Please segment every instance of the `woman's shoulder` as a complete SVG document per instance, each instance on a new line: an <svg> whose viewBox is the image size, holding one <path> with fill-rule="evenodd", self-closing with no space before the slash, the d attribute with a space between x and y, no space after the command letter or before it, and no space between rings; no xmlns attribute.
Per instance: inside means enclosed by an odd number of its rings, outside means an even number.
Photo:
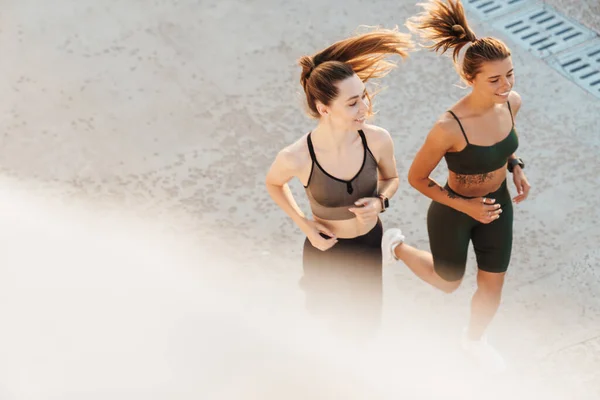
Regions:
<svg viewBox="0 0 600 400"><path fill-rule="evenodd" d="M461 146L464 141L463 135L458 121L451 113L446 111L438 116L427 136L425 146L429 149L436 149L443 152L451 151Z"/></svg>
<svg viewBox="0 0 600 400"><path fill-rule="evenodd" d="M449 110L439 115L432 128L431 133L436 136L453 140L459 137L462 137L462 132L460 122L450 111L457 113L450 108Z"/></svg>
<svg viewBox="0 0 600 400"><path fill-rule="evenodd" d="M510 105L513 115L517 114L521 107L522 100L520 95L515 91L511 91L509 95L508 101Z"/></svg>
<svg viewBox="0 0 600 400"><path fill-rule="evenodd" d="M390 133L385 129L381 127L374 125L369 124L365 124L361 131L363 131L368 144L371 147L375 147L384 146L392 142L392 138Z"/></svg>
<svg viewBox="0 0 600 400"><path fill-rule="evenodd" d="M306 133L294 142L288 145L279 151L278 158L289 168L293 170L302 169L306 164L311 162L311 158L307 138L310 133Z"/></svg>

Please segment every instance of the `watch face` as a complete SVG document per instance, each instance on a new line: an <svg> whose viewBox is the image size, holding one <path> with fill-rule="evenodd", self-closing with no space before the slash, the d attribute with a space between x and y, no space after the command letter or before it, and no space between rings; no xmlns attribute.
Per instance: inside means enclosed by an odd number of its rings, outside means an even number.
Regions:
<svg viewBox="0 0 600 400"><path fill-rule="evenodd" d="M523 170L524 166L524 162L519 158L514 158L516 159L511 159L508 163L507 167L510 173L511 172L512 174L514 167L514 166L519 165Z"/></svg>

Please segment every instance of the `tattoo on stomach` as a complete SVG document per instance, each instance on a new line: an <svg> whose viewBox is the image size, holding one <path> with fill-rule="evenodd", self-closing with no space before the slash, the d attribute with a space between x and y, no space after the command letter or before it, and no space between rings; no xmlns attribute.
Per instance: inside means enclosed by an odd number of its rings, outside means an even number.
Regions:
<svg viewBox="0 0 600 400"><path fill-rule="evenodd" d="M495 173L491 172L489 173L470 175L456 174L455 177L458 183L464 187L468 187L480 185L484 183L493 179Z"/></svg>

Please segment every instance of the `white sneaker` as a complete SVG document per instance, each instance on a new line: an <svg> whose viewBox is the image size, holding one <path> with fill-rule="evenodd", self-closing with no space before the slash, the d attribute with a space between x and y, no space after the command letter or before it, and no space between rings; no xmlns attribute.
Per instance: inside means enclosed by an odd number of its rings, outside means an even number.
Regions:
<svg viewBox="0 0 600 400"><path fill-rule="evenodd" d="M384 232L382 239L382 257L383 265L391 264L398 260L394 253L394 249L400 244L404 242L405 238L400 229L396 228L391 228Z"/></svg>
<svg viewBox="0 0 600 400"><path fill-rule="evenodd" d="M506 370L506 364L503 358L498 351L491 346L487 341L487 339L484 335L480 340L475 341L468 338L467 330L465 329L463 333L462 342L462 348L478 365L484 368L489 372L498 373L502 372Z"/></svg>

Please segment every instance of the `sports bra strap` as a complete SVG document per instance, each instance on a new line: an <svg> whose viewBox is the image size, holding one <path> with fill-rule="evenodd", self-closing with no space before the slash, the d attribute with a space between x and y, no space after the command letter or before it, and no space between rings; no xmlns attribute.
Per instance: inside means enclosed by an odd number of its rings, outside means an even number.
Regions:
<svg viewBox="0 0 600 400"><path fill-rule="evenodd" d="M507 100L507 102L509 111L511 115L511 119L513 127L514 127L514 119L510 104Z"/></svg>
<svg viewBox="0 0 600 400"><path fill-rule="evenodd" d="M316 160L316 156L314 150L314 149L311 138L311 133L309 133L307 137L307 142L310 155L312 161L315 162Z"/></svg>
<svg viewBox="0 0 600 400"><path fill-rule="evenodd" d="M455 118L458 123L465 139L467 144L469 144L469 140L468 139L461 123L459 119L455 114L453 111L449 110L447 111Z"/></svg>
<svg viewBox="0 0 600 400"><path fill-rule="evenodd" d="M358 130L358 132L361 138L363 145L365 149L368 147L365 134L364 134L363 130Z"/></svg>

